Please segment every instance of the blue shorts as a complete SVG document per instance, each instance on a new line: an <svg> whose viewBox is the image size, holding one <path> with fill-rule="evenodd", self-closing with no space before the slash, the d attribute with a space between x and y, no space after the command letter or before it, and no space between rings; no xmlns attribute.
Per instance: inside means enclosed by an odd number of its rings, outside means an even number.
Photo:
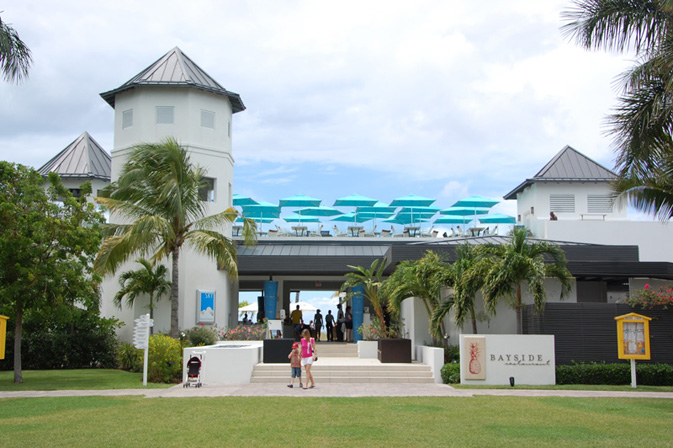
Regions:
<svg viewBox="0 0 673 448"><path fill-rule="evenodd" d="M292 373L292 378L301 378L301 367L291 367Z"/></svg>

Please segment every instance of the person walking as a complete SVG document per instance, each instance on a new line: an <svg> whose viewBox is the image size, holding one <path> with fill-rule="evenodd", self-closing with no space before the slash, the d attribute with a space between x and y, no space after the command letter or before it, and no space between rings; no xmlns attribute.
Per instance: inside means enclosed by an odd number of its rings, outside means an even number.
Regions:
<svg viewBox="0 0 673 448"><path fill-rule="evenodd" d="M342 305L338 303L337 307L338 311L337 312L337 321L336 330L337 342L343 342L344 338L344 314L342 310Z"/></svg>
<svg viewBox="0 0 673 448"><path fill-rule="evenodd" d="M328 313L325 317L326 328L327 336L327 341L334 341L334 336L333 332L334 326L334 315L331 314L331 310L328 310Z"/></svg>
<svg viewBox="0 0 673 448"><path fill-rule="evenodd" d="M299 340L300 336L300 333L302 329L302 319L303 315L299 305L297 305L295 310L291 312L291 317L292 323L294 327L294 332L295 340Z"/></svg>
<svg viewBox="0 0 673 448"><path fill-rule="evenodd" d="M353 342L353 317L350 306L347 306L345 315L344 320L346 331L345 336L346 342Z"/></svg>
<svg viewBox="0 0 673 448"><path fill-rule="evenodd" d="M323 324L323 317L320 309L318 309L314 316L314 324L316 332L316 341L320 343L321 337L321 332Z"/></svg>
<svg viewBox="0 0 673 448"><path fill-rule="evenodd" d="M289 385L288 383L288 388L293 388L294 384L295 378L299 378L299 387L303 388L301 377L301 353L299 349L299 344L295 341L292 346L292 350L288 356L291 361L291 380Z"/></svg>
<svg viewBox="0 0 673 448"><path fill-rule="evenodd" d="M308 329L304 329L302 332L301 346L302 356L301 365L306 369L306 387L303 389L313 388L316 386L311 372L311 368L314 361L317 361L316 347L314 338L311 337Z"/></svg>

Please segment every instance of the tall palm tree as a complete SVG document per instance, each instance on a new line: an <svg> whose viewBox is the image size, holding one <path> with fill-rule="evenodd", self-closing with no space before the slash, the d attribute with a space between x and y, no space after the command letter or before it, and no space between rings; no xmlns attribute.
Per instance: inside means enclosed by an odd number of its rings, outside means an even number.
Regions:
<svg viewBox="0 0 673 448"><path fill-rule="evenodd" d="M454 309L456 325L462 326L469 315L471 322L473 334L478 334L475 307L475 299L483 283L484 274L487 268L486 263L479 263L480 258L477 253L474 246L466 243L456 248L457 260L449 266L449 270L444 277L444 284L452 289L452 293L442 299L441 303L435 308L431 317L431 330L436 337L440 336L441 329L440 324L451 309Z"/></svg>
<svg viewBox="0 0 673 448"><path fill-rule="evenodd" d="M171 137L158 144L141 144L134 148L118 179L109 186L106 195L95 199L110 210L112 216L123 218L124 224L111 224L93 268L102 275L114 273L120 265L136 255L151 255L153 263L170 256L172 262L171 275L171 318L170 335L178 338L179 330L178 314L179 304L179 260L182 247L186 244L195 251L210 257L234 279L237 275L236 247L234 242L219 232L225 224L233 222L239 214L233 207L211 216L206 216L206 203L200 199L199 190L205 186L205 171L191 163L188 153ZM253 243L255 238L255 223L250 221L244 221L244 236L247 243Z"/></svg>
<svg viewBox="0 0 673 448"><path fill-rule="evenodd" d="M638 63L621 76L624 88L615 112L607 118L617 151L617 170L621 180L614 187L638 209L656 214L662 221L673 217L673 183L671 179L673 150L673 15L673 0L575 0L574 7L563 13L567 22L562 31L587 49L604 49L614 51L635 51Z"/></svg>
<svg viewBox="0 0 673 448"><path fill-rule="evenodd" d="M362 286L364 290L364 296L368 299L372 306L377 317L380 328L380 336L386 335L386 327L383 309L387 301L382 292L383 276L383 272L385 268L385 264L382 259L377 259L372 262L371 266L367 268L360 266L347 266L354 271L345 274L346 280L341 287L341 291L346 291L351 288L358 286Z"/></svg>
<svg viewBox="0 0 673 448"><path fill-rule="evenodd" d="M121 288L113 298L113 301L121 310L123 298L126 297L126 305L132 307L136 299L143 295L149 295L149 310L150 318L154 317L153 313L154 309L154 298L158 300L165 294L171 291L171 282L166 279L167 269L165 265L159 264L154 269L152 263L143 258L136 260L143 268L122 273L119 278L119 284Z"/></svg>
<svg viewBox="0 0 673 448"><path fill-rule="evenodd" d="M12 83L18 83L28 77L28 72L32 59L30 50L20 38L16 30L0 18L0 70L5 81Z"/></svg>
<svg viewBox="0 0 673 448"><path fill-rule="evenodd" d="M442 287L451 281L451 273L447 263L441 262L436 252L428 251L424 257L417 260L401 262L387 280L385 286L389 299L391 310L396 313L400 313L402 300L412 297L420 298L424 305L429 319L442 302ZM444 325L441 321L439 334L446 334ZM437 331L433 336L437 337Z"/></svg>
<svg viewBox="0 0 673 448"><path fill-rule="evenodd" d="M527 281L527 290L532 294L536 311L542 311L547 298L544 283L545 278L557 278L561 284L560 299L566 298L572 287L572 276L566 266L566 260L564 252L557 245L544 241L531 242L528 238L528 230L524 228L515 228L512 233L509 244L488 244L477 247L477 252L485 257L482 266L488 266L483 279L482 291L487 309L494 314L500 299L514 296L516 300L514 306L516 313L518 334L522 334L522 283Z"/></svg>

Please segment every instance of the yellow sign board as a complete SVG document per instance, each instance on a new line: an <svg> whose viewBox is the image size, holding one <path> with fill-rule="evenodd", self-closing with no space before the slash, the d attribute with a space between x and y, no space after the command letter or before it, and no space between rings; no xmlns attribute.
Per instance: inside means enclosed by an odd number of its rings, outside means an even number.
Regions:
<svg viewBox="0 0 673 448"><path fill-rule="evenodd" d="M8 317L0 315L0 359L5 359L6 334Z"/></svg>
<svg viewBox="0 0 673 448"><path fill-rule="evenodd" d="M618 343L618 359L648 360L651 359L650 347L649 324L651 318L634 313L624 315L613 318L617 321Z"/></svg>

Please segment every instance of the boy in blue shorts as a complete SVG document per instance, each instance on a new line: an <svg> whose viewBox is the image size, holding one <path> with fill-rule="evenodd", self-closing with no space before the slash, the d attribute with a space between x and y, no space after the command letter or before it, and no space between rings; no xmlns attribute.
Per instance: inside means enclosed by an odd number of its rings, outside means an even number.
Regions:
<svg viewBox="0 0 673 448"><path fill-rule="evenodd" d="M304 387L301 381L301 354L299 349L299 345L296 341L292 346L292 350L288 357L291 361L291 381L288 385L289 388L293 388L295 377L299 379L300 388Z"/></svg>

